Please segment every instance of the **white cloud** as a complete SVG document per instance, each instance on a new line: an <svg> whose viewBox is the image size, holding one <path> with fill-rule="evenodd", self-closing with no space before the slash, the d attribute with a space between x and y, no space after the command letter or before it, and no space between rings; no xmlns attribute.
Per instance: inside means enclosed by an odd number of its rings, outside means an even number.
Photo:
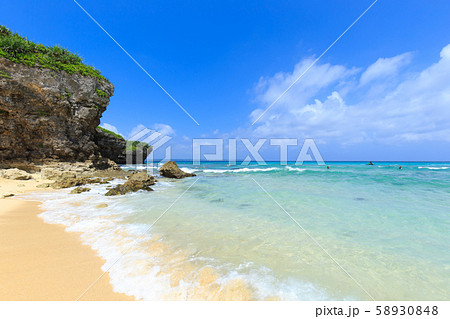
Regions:
<svg viewBox="0 0 450 319"><path fill-rule="evenodd" d="M321 64L316 64L296 83L294 87L283 96L272 108L272 110L279 109L286 107L290 108L293 105L301 105L307 103L308 100L315 96L322 90L332 85L344 85L346 79L360 71L356 68L349 69L344 66L339 65ZM293 72L280 72L271 77L261 77L254 90L257 94L256 101L261 103L263 107L253 111L251 115L252 121L256 120L266 107L267 107L283 93L311 64L315 60L312 58L307 58L295 65Z"/></svg>
<svg viewBox="0 0 450 319"><path fill-rule="evenodd" d="M166 124L159 123L152 125L151 129L155 130L164 135L173 136L175 135L175 130L170 126Z"/></svg>
<svg viewBox="0 0 450 319"><path fill-rule="evenodd" d="M366 69L361 76L360 81L360 85L365 85L374 80L380 79L384 79L389 77L397 75L400 69L405 66L411 62L412 55L409 51L408 53L401 54L391 58L380 58Z"/></svg>
<svg viewBox="0 0 450 319"><path fill-rule="evenodd" d="M312 137L319 141L336 142L340 144L358 143L368 141L387 143L402 141L421 141L425 140L450 141L450 44L441 51L441 59L417 74L398 74L401 65L405 65L409 54L377 61L363 72L358 82L347 78L356 73L354 69L326 64L315 67L309 71L310 75L293 87L287 99L283 97L281 105L268 111L251 129L251 134L258 137L269 136L298 137ZM257 84L258 94L255 100L270 104L290 83L286 79L293 79L298 72L299 65L305 65L303 60L294 69L292 73L277 74L270 78L266 78L261 89L261 81ZM375 96L371 95L370 80L387 75L391 77L403 78L393 86L387 86ZM311 101L318 92L325 89L328 91L328 97ZM252 122L261 110L256 108L249 116ZM389 64L393 66L394 71L384 67ZM356 83L367 83L363 88Z"/></svg>
<svg viewBox="0 0 450 319"><path fill-rule="evenodd" d="M100 123L100 126L106 129L122 136L123 136L123 135L119 133L118 129L114 126L110 124L106 123L102 123L101 125Z"/></svg>
<svg viewBox="0 0 450 319"><path fill-rule="evenodd" d="M175 134L175 130L170 126L166 124L158 123L157 123L148 127L142 124L140 124L134 127L131 131L128 136L128 138L131 138L146 128L150 129L148 130L156 131L162 134L163 135L174 136Z"/></svg>
<svg viewBox="0 0 450 319"><path fill-rule="evenodd" d="M138 124L137 126L133 127L129 134L128 135L128 139L133 139L134 136L146 128L146 126L142 124Z"/></svg>

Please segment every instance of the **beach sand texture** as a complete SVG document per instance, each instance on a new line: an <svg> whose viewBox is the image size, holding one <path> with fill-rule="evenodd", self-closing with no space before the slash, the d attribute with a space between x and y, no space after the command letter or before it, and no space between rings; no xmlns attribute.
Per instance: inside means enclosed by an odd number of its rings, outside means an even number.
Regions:
<svg viewBox="0 0 450 319"><path fill-rule="evenodd" d="M46 224L36 216L39 212L38 202L9 199L0 199L0 300L75 300L104 272L100 269L104 262L92 249L82 244L78 237L78 234L65 232L64 227L59 225ZM107 272L80 300L135 300L131 297L123 294L113 292Z"/></svg>

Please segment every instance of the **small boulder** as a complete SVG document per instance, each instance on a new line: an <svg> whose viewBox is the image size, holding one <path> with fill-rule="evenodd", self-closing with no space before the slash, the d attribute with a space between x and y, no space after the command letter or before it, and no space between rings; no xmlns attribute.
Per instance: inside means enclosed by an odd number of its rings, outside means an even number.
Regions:
<svg viewBox="0 0 450 319"><path fill-rule="evenodd" d="M153 191L149 186L154 185L156 181L154 177L149 175L145 172L141 171L138 171L130 175L128 179L125 183L112 188L104 195L108 196L121 195L131 192L135 192L139 190Z"/></svg>
<svg viewBox="0 0 450 319"><path fill-rule="evenodd" d="M181 179L187 177L192 177L197 175L195 174L183 172L174 161L169 161L162 165L162 166L159 170L162 176L166 177L171 178Z"/></svg>
<svg viewBox="0 0 450 319"><path fill-rule="evenodd" d="M63 188L67 188L77 186L81 186L89 183L91 181L87 178L79 177L64 176L59 179L50 185L56 189Z"/></svg>
<svg viewBox="0 0 450 319"><path fill-rule="evenodd" d="M52 184L51 185L52 187L57 189L62 188L67 188L77 186L82 186L88 184L104 184L108 183L108 179L103 179L98 177L94 178L80 177L75 174L71 173L64 173L64 174Z"/></svg>
<svg viewBox="0 0 450 319"><path fill-rule="evenodd" d="M1 171L1 176L6 179L19 180L27 180L32 179L32 175L28 173L27 172L16 168L11 168L13 169L5 169Z"/></svg>
<svg viewBox="0 0 450 319"><path fill-rule="evenodd" d="M81 193L90 191L91 189L87 187L77 187L71 191L70 194L79 194Z"/></svg>
<svg viewBox="0 0 450 319"><path fill-rule="evenodd" d="M132 184L145 184L146 186L150 186L155 184L156 180L154 176L150 176L149 174L144 171L135 171L134 173L129 176L127 181L125 184L129 183Z"/></svg>

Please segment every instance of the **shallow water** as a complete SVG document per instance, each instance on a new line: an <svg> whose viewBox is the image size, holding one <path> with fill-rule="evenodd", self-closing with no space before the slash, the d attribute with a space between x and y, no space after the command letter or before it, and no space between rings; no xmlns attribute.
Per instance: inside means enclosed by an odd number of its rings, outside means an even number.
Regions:
<svg viewBox="0 0 450 319"><path fill-rule="evenodd" d="M208 163L197 166L179 162L183 169L196 172L198 177L175 181L161 178L154 188L155 192L142 192L113 198L102 196L106 191L106 185L94 186L90 192L77 195L67 195L68 191L38 195L44 202L44 221L67 225L69 231L82 231L82 240L93 247L106 261L104 271L113 265L109 272L115 290L136 296L140 299L223 299L344 300L415 300L446 300L450 294L450 163L385 163L369 166L363 163L341 162L328 164L331 168L311 164L303 166L270 164L266 165L230 166L225 163ZM108 203L108 208L96 208L100 203Z"/></svg>

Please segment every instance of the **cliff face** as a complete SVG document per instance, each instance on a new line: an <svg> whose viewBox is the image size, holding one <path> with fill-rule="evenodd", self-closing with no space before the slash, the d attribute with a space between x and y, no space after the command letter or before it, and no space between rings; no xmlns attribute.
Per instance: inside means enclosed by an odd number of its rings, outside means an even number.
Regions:
<svg viewBox="0 0 450 319"><path fill-rule="evenodd" d="M114 87L111 83L94 77L84 76L76 73L70 74L64 71L44 69L18 64L0 57L0 161L19 159L29 160L38 159L55 159L69 161L82 161L99 157L100 153L99 148L96 144L96 129L114 91Z"/></svg>

